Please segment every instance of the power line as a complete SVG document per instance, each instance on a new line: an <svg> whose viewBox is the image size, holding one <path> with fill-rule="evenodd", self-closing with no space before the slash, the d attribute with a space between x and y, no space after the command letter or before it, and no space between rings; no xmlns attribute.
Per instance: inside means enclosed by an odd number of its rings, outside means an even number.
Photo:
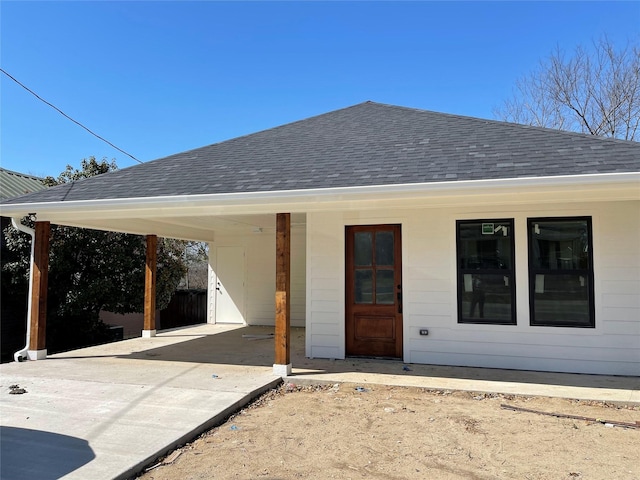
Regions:
<svg viewBox="0 0 640 480"><path fill-rule="evenodd" d="M7 72L0 67L0 72L4 73L8 77L23 88L40 100L46 104L54 109L62 115L87 131L99 139L103 141L112 147L128 156L137 162L141 164L144 163L135 157L127 152L118 147L104 138L94 132L62 111L54 105L44 99L37 94L19 81Z"/></svg>

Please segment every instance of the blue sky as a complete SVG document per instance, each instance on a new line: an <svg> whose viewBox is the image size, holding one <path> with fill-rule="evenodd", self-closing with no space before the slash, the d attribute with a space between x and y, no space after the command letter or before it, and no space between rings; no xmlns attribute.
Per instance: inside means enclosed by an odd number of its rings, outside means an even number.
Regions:
<svg viewBox="0 0 640 480"><path fill-rule="evenodd" d="M587 45L605 33L618 45L640 33L640 2L337 2L229 2L109 1L40 2L3 0L0 4L0 64L3 69L70 116L140 160L147 161L370 100L378 102L491 119L494 108L510 95L516 79L528 73L557 47L570 51L578 44ZM121 169L137 163L80 128L0 74L0 165L8 169L41 176L56 176L69 164L77 168L85 157L115 159Z"/></svg>

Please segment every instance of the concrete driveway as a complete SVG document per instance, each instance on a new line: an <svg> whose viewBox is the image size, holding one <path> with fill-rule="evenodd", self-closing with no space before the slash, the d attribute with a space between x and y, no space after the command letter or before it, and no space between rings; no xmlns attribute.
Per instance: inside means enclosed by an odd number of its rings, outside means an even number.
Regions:
<svg viewBox="0 0 640 480"><path fill-rule="evenodd" d="M150 339L140 338L54 355L42 361L4 364L0 366L0 478L6 480L43 479L117 479L128 478L162 454L216 424L264 391L277 385L282 380L272 375L273 353L263 359L258 355L243 355L236 347L243 339L235 326L210 325L164 333ZM8 394L13 384L27 390L24 394ZM215 349L211 341L217 335Z"/></svg>
<svg viewBox="0 0 640 480"><path fill-rule="evenodd" d="M272 375L274 352L273 340L246 336L267 336L274 331L272 327L247 327L224 325L200 325L162 333L151 339L140 338L53 355L43 361L5 364L0 366L0 478L8 480L30 478L41 480L58 479L128 479L163 454L218 423L262 392L278 384L282 380ZM640 378L569 374L405 364L401 362L364 359L325 360L304 358L304 328L292 328L292 353L293 375L285 380L294 383L346 382L363 384L371 383L439 389L551 396L640 405ZM9 395L10 385L18 385L28 393Z"/></svg>

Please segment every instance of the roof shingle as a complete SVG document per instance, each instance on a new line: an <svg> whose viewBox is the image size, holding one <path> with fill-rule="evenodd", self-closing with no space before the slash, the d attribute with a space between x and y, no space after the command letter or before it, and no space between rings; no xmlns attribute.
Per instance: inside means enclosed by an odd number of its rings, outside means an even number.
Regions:
<svg viewBox="0 0 640 480"><path fill-rule="evenodd" d="M474 180L632 172L640 172L640 143L434 112L368 102L223 142L180 153L139 165L35 193L6 203L44 202L270 191Z"/></svg>

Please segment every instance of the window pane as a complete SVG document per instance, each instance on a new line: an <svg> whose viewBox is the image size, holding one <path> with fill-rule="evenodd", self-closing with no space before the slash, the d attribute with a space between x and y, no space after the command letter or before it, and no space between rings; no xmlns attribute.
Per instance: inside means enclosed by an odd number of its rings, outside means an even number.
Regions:
<svg viewBox="0 0 640 480"><path fill-rule="evenodd" d="M512 323L512 275L478 274L467 273L461 276L461 319L468 322L507 323Z"/></svg>
<svg viewBox="0 0 640 480"><path fill-rule="evenodd" d="M587 275L580 275L536 274L534 278L534 303L532 324L563 326L591 326L589 297L590 287Z"/></svg>
<svg viewBox="0 0 640 480"><path fill-rule="evenodd" d="M530 243L532 267L536 269L563 270L590 269L589 237L587 220L583 219L577 220L553 220L531 221L530 226Z"/></svg>
<svg viewBox="0 0 640 480"><path fill-rule="evenodd" d="M591 244L591 217L570 217L568 218L536 218L528 220L529 249L531 325L550 326L595 327L593 296L593 272Z"/></svg>
<svg viewBox="0 0 640 480"><path fill-rule="evenodd" d="M394 239L393 232L376 232L376 240L375 244L376 254L376 265L381 266L385 266L394 265Z"/></svg>
<svg viewBox="0 0 640 480"><path fill-rule="evenodd" d="M463 323L515 324L514 298L515 294L513 263L513 220L485 219L487 220L457 221L458 233L457 253L458 257L458 322Z"/></svg>
<svg viewBox="0 0 640 480"><path fill-rule="evenodd" d="M467 222L459 224L459 267L463 269L512 269L511 239L512 235L512 227L511 222L479 221L477 222Z"/></svg>
<svg viewBox="0 0 640 480"><path fill-rule="evenodd" d="M356 266L372 266L372 236L370 232L357 232L354 237L354 261Z"/></svg>
<svg viewBox="0 0 640 480"><path fill-rule="evenodd" d="M373 272L371 269L355 270L355 283L354 287L355 297L355 303L360 304L372 304L373 302L372 288L373 280Z"/></svg>
<svg viewBox="0 0 640 480"><path fill-rule="evenodd" d="M394 270L386 270L378 269L376 272L376 304L394 304Z"/></svg>

